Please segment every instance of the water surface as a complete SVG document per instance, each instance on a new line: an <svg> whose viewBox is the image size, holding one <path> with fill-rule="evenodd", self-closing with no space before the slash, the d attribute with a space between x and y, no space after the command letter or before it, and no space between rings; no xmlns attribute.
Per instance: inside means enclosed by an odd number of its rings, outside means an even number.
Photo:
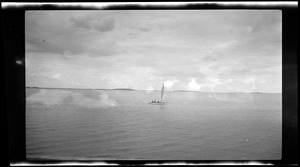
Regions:
<svg viewBox="0 0 300 167"><path fill-rule="evenodd" d="M228 93L171 92L166 92L165 97L168 102L165 106L151 105L147 103L160 97L160 92L109 90L82 90L60 89L40 89L26 88L26 158L75 159L128 159L185 160L279 160L281 156L282 128L282 94Z"/></svg>

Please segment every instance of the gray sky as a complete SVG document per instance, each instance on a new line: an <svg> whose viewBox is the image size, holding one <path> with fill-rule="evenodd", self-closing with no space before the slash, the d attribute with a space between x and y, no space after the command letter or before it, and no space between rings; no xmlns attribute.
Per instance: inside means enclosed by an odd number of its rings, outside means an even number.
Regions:
<svg viewBox="0 0 300 167"><path fill-rule="evenodd" d="M282 19L280 10L227 10L223 11L209 10L202 11L198 10L180 11L176 10L152 11L139 10L135 11L28 11L25 15L26 61L26 86L74 88L123 88L144 89L148 90L159 89L164 81L167 90L194 90L214 92L268 92L277 93L282 91Z"/></svg>

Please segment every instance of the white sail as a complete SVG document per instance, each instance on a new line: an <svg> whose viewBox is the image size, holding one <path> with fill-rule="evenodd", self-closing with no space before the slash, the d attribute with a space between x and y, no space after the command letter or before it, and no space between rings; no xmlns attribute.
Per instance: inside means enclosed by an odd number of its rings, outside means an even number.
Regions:
<svg viewBox="0 0 300 167"><path fill-rule="evenodd" d="M164 91L164 85L163 83L161 90L161 97L160 101L164 100L163 99Z"/></svg>

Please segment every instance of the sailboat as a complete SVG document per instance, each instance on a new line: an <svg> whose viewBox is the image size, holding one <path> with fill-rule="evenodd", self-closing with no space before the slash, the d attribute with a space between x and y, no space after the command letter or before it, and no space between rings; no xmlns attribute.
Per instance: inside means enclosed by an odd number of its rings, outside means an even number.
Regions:
<svg viewBox="0 0 300 167"><path fill-rule="evenodd" d="M161 96L159 101L153 100L155 101L153 101L148 104L155 104L164 105L168 102L164 101L163 102L164 90L164 84L162 84L161 92Z"/></svg>

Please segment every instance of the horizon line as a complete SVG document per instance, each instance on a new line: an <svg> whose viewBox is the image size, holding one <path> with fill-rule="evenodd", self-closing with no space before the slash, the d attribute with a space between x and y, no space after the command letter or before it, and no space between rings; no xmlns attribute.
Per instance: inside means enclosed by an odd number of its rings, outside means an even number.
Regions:
<svg viewBox="0 0 300 167"><path fill-rule="evenodd" d="M71 88L53 87L43 87L29 86L25 86L25 88L30 88L47 89L68 89L89 90L120 90L137 91L162 91L160 90L150 90L142 89L124 88ZM178 89L180 90L164 90L167 92L191 92L208 93L261 93L278 94L282 94L282 92L261 92L257 91L247 92L238 92L240 91L234 92L213 92L207 91L189 90L184 90Z"/></svg>

